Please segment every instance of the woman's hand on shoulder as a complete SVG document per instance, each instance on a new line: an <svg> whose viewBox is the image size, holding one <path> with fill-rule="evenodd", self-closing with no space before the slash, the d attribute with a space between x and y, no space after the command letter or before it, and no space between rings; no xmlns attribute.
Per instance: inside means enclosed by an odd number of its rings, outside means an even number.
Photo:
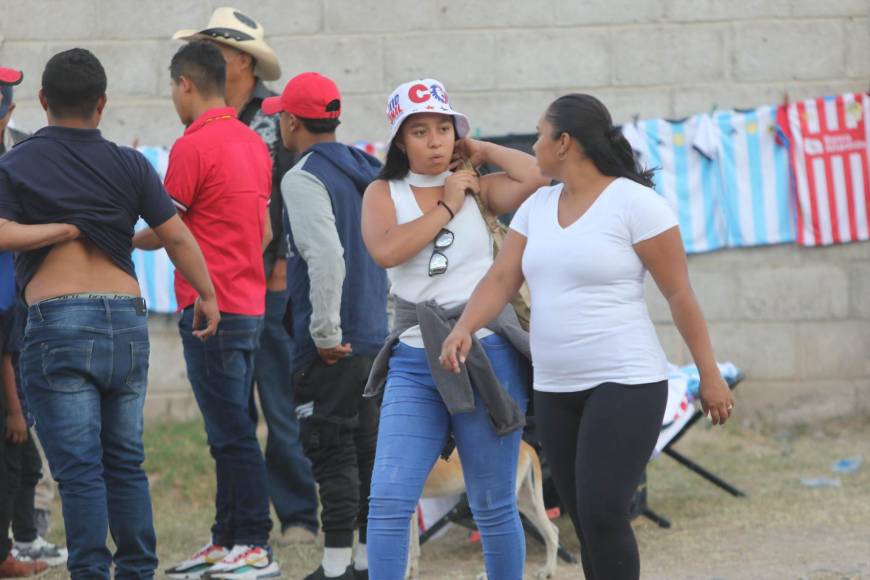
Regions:
<svg viewBox="0 0 870 580"><path fill-rule="evenodd" d="M488 143L469 138L459 139L455 144L453 156L450 166L450 170L455 170L466 160L470 161L475 168L488 162L487 151Z"/></svg>

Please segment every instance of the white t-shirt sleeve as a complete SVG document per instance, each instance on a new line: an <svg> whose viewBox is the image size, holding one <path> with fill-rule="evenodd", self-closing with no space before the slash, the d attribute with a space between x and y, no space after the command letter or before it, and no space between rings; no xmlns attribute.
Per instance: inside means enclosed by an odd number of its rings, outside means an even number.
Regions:
<svg viewBox="0 0 870 580"><path fill-rule="evenodd" d="M629 212L627 220L632 245L652 238L678 225L678 221L670 204L653 190L648 188L644 188L635 194L634 198L628 208Z"/></svg>
<svg viewBox="0 0 870 580"><path fill-rule="evenodd" d="M515 213L512 219L509 228L526 237L528 237L528 232L529 216L532 204L539 192L536 192L526 199L520 207Z"/></svg>

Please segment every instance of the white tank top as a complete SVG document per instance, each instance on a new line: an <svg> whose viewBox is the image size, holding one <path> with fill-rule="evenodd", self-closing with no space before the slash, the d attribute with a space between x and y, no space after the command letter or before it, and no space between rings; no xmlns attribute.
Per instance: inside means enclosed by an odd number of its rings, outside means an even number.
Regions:
<svg viewBox="0 0 870 580"><path fill-rule="evenodd" d="M445 227L455 235L451 246L442 251L448 258L448 267L445 273L430 277L428 273L430 260L435 245L431 242L418 254L400 265L387 269L392 293L404 300L415 303L433 300L440 305L449 308L467 302L476 286L493 264L493 241L475 200L468 196L461 209ZM390 180L389 184L391 197L395 207L398 224L408 223L421 217L423 213L407 180ZM400 340L407 345L419 348L424 347L419 325L409 329L400 336ZM492 332L484 329L477 334L479 339L488 335Z"/></svg>

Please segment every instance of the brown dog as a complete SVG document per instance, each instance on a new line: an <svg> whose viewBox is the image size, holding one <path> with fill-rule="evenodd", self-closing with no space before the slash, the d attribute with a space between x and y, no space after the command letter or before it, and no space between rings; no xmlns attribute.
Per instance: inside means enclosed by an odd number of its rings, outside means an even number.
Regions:
<svg viewBox="0 0 870 580"><path fill-rule="evenodd" d="M559 544L559 530L548 518L545 507L543 493L543 483L540 460L534 448L525 441L521 441L516 479L517 499L519 511L538 531L544 539L547 554L545 566L537 573L538 578L550 578L554 574L557 563L557 552ZM458 454L455 450L448 461L439 458L428 477L421 497L428 498L454 496L465 492L465 483ZM412 518L408 568L406 578L417 578L420 549L418 523L416 513ZM485 578L485 574L478 577Z"/></svg>

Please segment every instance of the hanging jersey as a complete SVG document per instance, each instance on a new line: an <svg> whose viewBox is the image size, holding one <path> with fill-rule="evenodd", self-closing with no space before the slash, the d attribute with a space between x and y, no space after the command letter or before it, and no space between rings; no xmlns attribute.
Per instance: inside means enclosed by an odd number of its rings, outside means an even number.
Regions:
<svg viewBox="0 0 870 580"><path fill-rule="evenodd" d="M174 267L165 250L161 249L154 251L133 250L132 259L136 269L142 295L151 311L161 313L174 313L177 309L174 287ZM153 166L162 180L165 176L169 158L169 150L163 147L147 146L137 148ZM136 229L146 226L141 220Z"/></svg>
<svg viewBox="0 0 870 580"><path fill-rule="evenodd" d="M721 197L727 229L729 246L740 247L791 242L795 240L794 219L791 201L788 168L788 151L783 142L777 138L776 106L763 106L751 111L720 111L713 115L716 143L716 154L721 177Z"/></svg>
<svg viewBox="0 0 870 580"><path fill-rule="evenodd" d="M677 215L686 253L694 253L715 250L725 246L727 239L723 214L720 204L720 180L715 159L717 144L712 121L708 115L695 115L682 121L671 121L660 119L645 120L623 126L622 131L634 150L638 153L642 164L648 168L657 170L654 177L654 189L669 202Z"/></svg>
<svg viewBox="0 0 870 580"><path fill-rule="evenodd" d="M805 100L782 106L778 112L779 127L791 150L791 163L797 212L797 240L800 245L815 246L870 239L868 228L870 205L870 148L867 141L870 130L870 95L859 93L850 93L839 96Z"/></svg>

